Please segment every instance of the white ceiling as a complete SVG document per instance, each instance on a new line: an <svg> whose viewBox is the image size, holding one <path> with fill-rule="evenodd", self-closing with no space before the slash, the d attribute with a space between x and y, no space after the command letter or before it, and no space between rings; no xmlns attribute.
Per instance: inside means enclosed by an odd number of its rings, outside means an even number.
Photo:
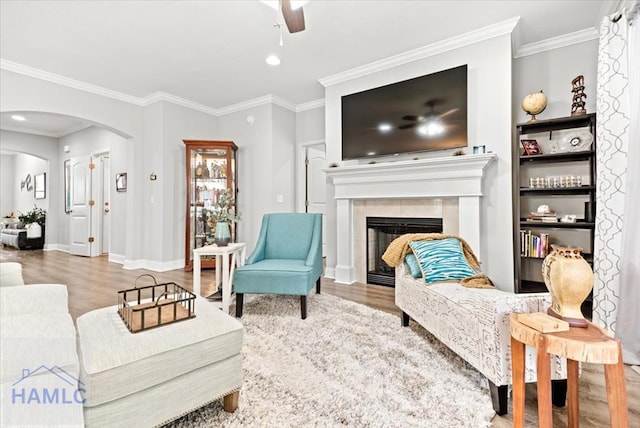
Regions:
<svg viewBox="0 0 640 428"><path fill-rule="evenodd" d="M284 46L280 47L275 11L258 0L207 1L0 1L0 56L5 67L9 64L31 67L142 99L160 91L215 109L219 109L272 94L296 106L324 98L324 88L317 80L519 16L517 40L525 47L568 34L596 28L602 16L614 12L621 2L614 0L564 0L494 1L472 0L424 1L311 0L304 7L306 31L294 34L283 31ZM281 56L282 64L276 67L267 65L264 60L272 52ZM67 131L58 129L40 129L41 133L54 134ZM1 126L9 126L3 114ZM69 129L79 125L72 123Z"/></svg>

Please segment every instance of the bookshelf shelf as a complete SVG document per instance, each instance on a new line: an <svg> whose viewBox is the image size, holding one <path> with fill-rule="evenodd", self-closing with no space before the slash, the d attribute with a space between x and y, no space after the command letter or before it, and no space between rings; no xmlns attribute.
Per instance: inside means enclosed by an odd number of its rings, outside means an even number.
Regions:
<svg viewBox="0 0 640 428"><path fill-rule="evenodd" d="M516 124L516 136L513 147L513 177L514 255L515 293L547 292L542 276L541 269L543 259L551 250L552 244L575 246L583 249L583 257L592 264L595 223L591 213L595 213L596 177L595 165L596 157L596 114L582 115ZM548 205L557 220L566 215L571 215L575 222L531 221L539 205ZM521 141L536 139L543 153L535 155L525 155ZM590 136L591 145L581 144L582 148L565 144L575 136ZM585 184L571 187L552 187L550 179L554 179L553 184L564 184L564 180L554 181L558 176L571 177L571 183ZM536 188L531 182L548 185Z"/></svg>

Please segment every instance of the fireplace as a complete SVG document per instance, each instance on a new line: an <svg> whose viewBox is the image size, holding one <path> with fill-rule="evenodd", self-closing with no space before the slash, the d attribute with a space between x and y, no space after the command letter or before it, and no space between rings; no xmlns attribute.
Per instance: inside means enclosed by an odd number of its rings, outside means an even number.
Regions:
<svg viewBox="0 0 640 428"><path fill-rule="evenodd" d="M443 230L443 218L373 217L366 217L366 261L367 283L395 287L395 277L394 268L389 266L382 260L382 256L390 243L399 236L409 233L441 233Z"/></svg>

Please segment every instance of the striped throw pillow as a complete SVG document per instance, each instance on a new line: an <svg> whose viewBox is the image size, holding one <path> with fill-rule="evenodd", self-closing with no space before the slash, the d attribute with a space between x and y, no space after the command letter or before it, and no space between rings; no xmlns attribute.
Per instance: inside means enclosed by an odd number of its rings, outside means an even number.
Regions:
<svg viewBox="0 0 640 428"><path fill-rule="evenodd" d="M443 281L461 279L474 275L474 272L467 262L462 251L461 243L456 238L445 238L447 239L435 240L416 241L410 242L410 246L418 261L422 275L426 283L430 283L438 281Z"/></svg>

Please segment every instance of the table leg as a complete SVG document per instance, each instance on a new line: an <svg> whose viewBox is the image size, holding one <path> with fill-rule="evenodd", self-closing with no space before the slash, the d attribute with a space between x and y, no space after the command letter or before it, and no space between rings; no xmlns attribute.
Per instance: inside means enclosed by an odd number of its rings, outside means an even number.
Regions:
<svg viewBox="0 0 640 428"><path fill-rule="evenodd" d="M547 352L547 341L545 336L541 334L538 339L537 350L537 383L539 428L552 428L553 424L553 420L551 400L550 358Z"/></svg>
<svg viewBox="0 0 640 428"><path fill-rule="evenodd" d="M611 426L613 428L620 428L628 426L627 398L625 385L624 368L622 358L621 343L618 340L618 362L614 364L604 364L605 379Z"/></svg>
<svg viewBox="0 0 640 428"><path fill-rule="evenodd" d="M579 364L576 360L567 359L567 376L568 398L568 428L577 428L579 425L579 381L578 377L579 371Z"/></svg>
<svg viewBox="0 0 640 428"><path fill-rule="evenodd" d="M229 265L229 253L224 253L222 257L223 258L222 269L222 277L223 275L222 284L222 310L226 313L230 312L229 311L231 292L231 286L229 282L229 276L230 272Z"/></svg>
<svg viewBox="0 0 640 428"><path fill-rule="evenodd" d="M525 368L525 344L520 342L512 337L511 342L512 379L513 389L513 412L514 428L523 428L525 420L525 376L524 372Z"/></svg>
<svg viewBox="0 0 640 428"><path fill-rule="evenodd" d="M221 255L217 254L216 253L215 260L215 290L213 291L218 291L218 287L220 287L222 264L222 259Z"/></svg>
<svg viewBox="0 0 640 428"><path fill-rule="evenodd" d="M199 254L195 253L193 263L194 261L193 276L193 291L197 296L201 296L201 258Z"/></svg>

